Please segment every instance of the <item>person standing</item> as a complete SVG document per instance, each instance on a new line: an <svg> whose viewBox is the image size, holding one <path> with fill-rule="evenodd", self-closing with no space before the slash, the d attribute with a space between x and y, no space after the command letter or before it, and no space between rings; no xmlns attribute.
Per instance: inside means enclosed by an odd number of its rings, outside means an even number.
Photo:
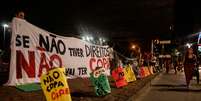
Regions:
<svg viewBox="0 0 201 101"><path fill-rule="evenodd" d="M165 63L163 64L165 64L166 72L168 75L171 65L171 59L167 59L169 58L165 59Z"/></svg>
<svg viewBox="0 0 201 101"><path fill-rule="evenodd" d="M186 81L187 87L189 87L190 81L192 79L193 75L194 68L196 68L197 59L195 54L193 53L193 49L192 48L188 48L188 49L185 56L184 61L184 69Z"/></svg>

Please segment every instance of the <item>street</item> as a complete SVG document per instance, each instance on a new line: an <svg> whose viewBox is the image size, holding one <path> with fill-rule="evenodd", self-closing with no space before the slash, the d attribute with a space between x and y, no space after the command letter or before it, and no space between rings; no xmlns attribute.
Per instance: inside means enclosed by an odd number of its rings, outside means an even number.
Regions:
<svg viewBox="0 0 201 101"><path fill-rule="evenodd" d="M179 72L176 74L174 74L174 71L170 71L170 74L162 73L156 77L156 78L151 81L150 85L146 85L148 86L144 88L143 89L140 94L134 101L200 101L201 97L201 84L197 84L196 82L196 78L193 77L193 80L191 80L190 87L188 90L185 85L185 77L184 72Z"/></svg>

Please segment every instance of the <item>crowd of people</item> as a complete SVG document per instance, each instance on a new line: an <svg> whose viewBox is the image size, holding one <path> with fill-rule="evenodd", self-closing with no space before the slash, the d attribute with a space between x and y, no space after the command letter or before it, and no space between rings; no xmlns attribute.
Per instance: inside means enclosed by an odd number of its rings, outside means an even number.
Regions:
<svg viewBox="0 0 201 101"><path fill-rule="evenodd" d="M136 58L133 60L125 60L124 58L124 61L120 59L118 61L118 65L124 67L129 64L131 65L136 77L139 77L140 69L140 68L144 67L153 68L153 72L155 73L160 72L164 70L168 74L171 69L173 69L175 74L175 75L179 73L177 72L184 72L186 80L186 85L188 88L193 77L196 77L197 83L198 85L199 83L199 62L197 58L197 56L194 51L193 48L187 48L187 49L184 55L179 54L181 55L175 56L171 55L171 57L167 58L160 58L157 56L153 54L143 54L141 58Z"/></svg>

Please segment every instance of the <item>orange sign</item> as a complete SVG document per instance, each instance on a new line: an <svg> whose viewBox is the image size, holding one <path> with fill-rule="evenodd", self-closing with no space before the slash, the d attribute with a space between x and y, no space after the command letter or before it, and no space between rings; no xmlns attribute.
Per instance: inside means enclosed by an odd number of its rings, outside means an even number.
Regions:
<svg viewBox="0 0 201 101"><path fill-rule="evenodd" d="M127 85L127 82L125 78L124 71L122 67L119 67L117 68L112 71L112 77L114 78L115 82L117 88L122 87Z"/></svg>

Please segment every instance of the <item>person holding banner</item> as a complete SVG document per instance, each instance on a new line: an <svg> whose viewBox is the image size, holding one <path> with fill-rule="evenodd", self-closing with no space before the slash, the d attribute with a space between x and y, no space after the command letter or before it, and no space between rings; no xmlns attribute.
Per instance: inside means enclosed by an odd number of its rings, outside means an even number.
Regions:
<svg viewBox="0 0 201 101"><path fill-rule="evenodd" d="M24 19L25 15L26 14L22 11L18 11L16 14L16 16L17 18Z"/></svg>

